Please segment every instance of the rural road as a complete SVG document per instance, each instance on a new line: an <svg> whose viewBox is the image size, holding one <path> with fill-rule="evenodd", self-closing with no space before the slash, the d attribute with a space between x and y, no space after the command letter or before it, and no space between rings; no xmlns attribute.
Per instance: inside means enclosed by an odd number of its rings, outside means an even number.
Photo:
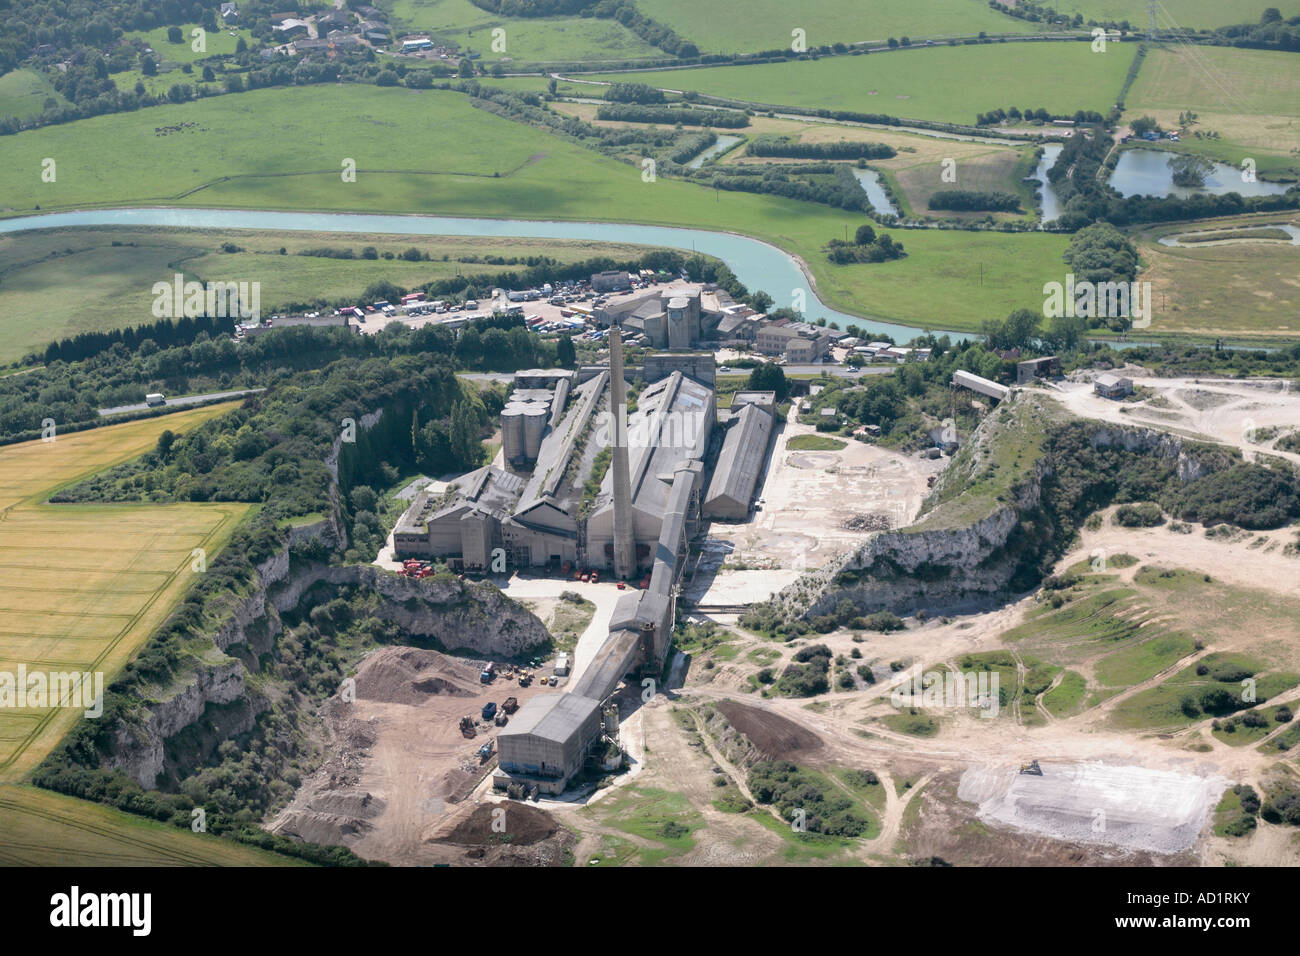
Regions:
<svg viewBox="0 0 1300 956"><path fill-rule="evenodd" d="M236 398L258 393L265 390L263 387L243 390L212 393L167 399L164 406L157 407L172 408L225 399ZM102 409L97 412L101 416L107 416L122 413L147 410L151 407L145 403L135 404Z"/></svg>

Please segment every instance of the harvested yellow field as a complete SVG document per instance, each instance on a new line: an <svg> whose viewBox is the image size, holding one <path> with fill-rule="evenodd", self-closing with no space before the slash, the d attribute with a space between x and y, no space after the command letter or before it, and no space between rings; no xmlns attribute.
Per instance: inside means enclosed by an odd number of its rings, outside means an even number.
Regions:
<svg viewBox="0 0 1300 956"><path fill-rule="evenodd" d="M198 834L70 797L25 786L4 785L0 787L0 865L84 867L109 866L275 866L298 865L298 861L213 836Z"/></svg>
<svg viewBox="0 0 1300 956"><path fill-rule="evenodd" d="M45 502L54 491L151 449L164 429L180 433L231 408L226 404L58 437L52 442L33 441L0 449L0 674L37 673L101 673L106 687L168 614L193 580L196 548L210 558L222 548L249 506L229 503L51 505ZM38 700L35 706L0 707L0 781L17 781L37 765L84 714L84 708L54 707Z"/></svg>

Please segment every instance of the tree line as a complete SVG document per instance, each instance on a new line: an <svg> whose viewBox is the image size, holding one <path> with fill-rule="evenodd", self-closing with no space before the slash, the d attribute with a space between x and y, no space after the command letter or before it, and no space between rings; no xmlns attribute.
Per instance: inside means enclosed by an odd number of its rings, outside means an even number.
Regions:
<svg viewBox="0 0 1300 956"><path fill-rule="evenodd" d="M797 142L790 137L766 135L752 139L746 148L747 154L758 157L772 157L833 160L882 159L894 157L897 153L890 145L879 143L846 141L828 142Z"/></svg>
<svg viewBox="0 0 1300 956"><path fill-rule="evenodd" d="M597 108L597 120L692 126L706 126L722 128L742 128L749 125L749 118L743 113L732 111L715 111L684 108L656 107L632 103L603 105Z"/></svg>

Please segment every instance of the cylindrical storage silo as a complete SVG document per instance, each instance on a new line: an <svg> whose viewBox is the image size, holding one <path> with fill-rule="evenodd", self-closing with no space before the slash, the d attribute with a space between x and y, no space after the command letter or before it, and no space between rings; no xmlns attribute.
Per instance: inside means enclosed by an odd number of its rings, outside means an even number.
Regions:
<svg viewBox="0 0 1300 956"><path fill-rule="evenodd" d="M537 401L527 403L523 411L524 439L525 456L530 460L535 461L538 456L549 418L549 408L547 404Z"/></svg>
<svg viewBox="0 0 1300 956"><path fill-rule="evenodd" d="M508 402L502 411L501 417L503 455L507 462L517 462L526 458L525 422L524 415L525 404L518 402Z"/></svg>
<svg viewBox="0 0 1300 956"><path fill-rule="evenodd" d="M668 340L669 348L676 349L685 349L690 347L691 343L688 319L688 303L684 297L675 297L668 302Z"/></svg>

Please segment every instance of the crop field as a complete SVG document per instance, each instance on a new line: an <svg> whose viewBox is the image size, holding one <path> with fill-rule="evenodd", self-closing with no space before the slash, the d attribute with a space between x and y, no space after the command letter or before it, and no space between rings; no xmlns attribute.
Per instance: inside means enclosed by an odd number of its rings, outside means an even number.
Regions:
<svg viewBox="0 0 1300 956"><path fill-rule="evenodd" d="M1109 44L1105 53L1093 53L1086 42L1043 42L930 48L747 66L715 67L601 76L612 81L637 81L668 89L690 90L724 98L763 104L873 113L921 120L974 124L979 113L999 108L1043 108L1053 113L1070 114L1082 108L1104 113L1114 104L1138 45Z"/></svg>
<svg viewBox="0 0 1300 956"><path fill-rule="evenodd" d="M0 785L0 865L9 866L290 866L303 864L291 858L269 853L214 836L202 835L75 798L26 786Z"/></svg>
<svg viewBox="0 0 1300 956"><path fill-rule="evenodd" d="M225 208L335 210L637 222L733 231L767 240L805 259L828 303L852 313L932 327L976 330L985 318L1040 303L1042 283L1059 274L1066 237L1055 235L912 231L899 237L910 255L888 263L832 267L825 259L824 245L862 222L857 215L778 197L728 193L665 178L646 184L638 167L622 164L559 138L475 109L458 93L424 93L343 86L326 102L309 88L267 90L102 117L16 134L5 143L16 163L38 166L43 156L59 157L59 179L37 194L13 182L0 195L0 207L11 214L88 205L175 205ZM357 182L344 184L339 175L342 141L358 165ZM197 129L158 138L154 126L196 121ZM391 136L355 137L357 126L388 132ZM441 136L442 128L457 128L457 138Z"/></svg>
<svg viewBox="0 0 1300 956"><path fill-rule="evenodd" d="M590 17L501 17L475 6L467 0L395 0L379 5L391 11L394 23L394 37L405 31L426 31L433 40L458 44L460 49L480 52L485 61L534 62L617 61L668 56L663 51L647 43L616 20ZM493 50L493 28L505 29L504 50Z"/></svg>
<svg viewBox="0 0 1300 956"><path fill-rule="evenodd" d="M53 99L62 106L68 103L57 91L47 77L31 70L15 70L0 76L0 117L16 117L22 119L40 114L47 99Z"/></svg>
<svg viewBox="0 0 1300 956"><path fill-rule="evenodd" d="M57 489L152 448L162 430L183 431L234 407L226 404L58 437L52 442L35 441L5 447L0 458L0 671L13 673L23 664L29 672L103 672L105 687L168 613L191 581L194 548L215 556L249 506L238 504L96 505L53 505L42 503ZM0 781L16 782L43 758L83 714L79 709L6 708L0 715Z"/></svg>
<svg viewBox="0 0 1300 956"><path fill-rule="evenodd" d="M1177 148L1219 156L1238 164L1243 157L1254 157L1259 171L1267 171L1275 164L1293 172L1297 165L1296 151L1300 149L1300 74L1286 52L1196 46L1192 52L1162 48L1154 49L1146 58L1126 101L1125 121L1151 114L1166 128L1178 128L1178 114L1190 109L1197 114L1197 121L1184 134ZM1196 134L1216 133L1216 139L1196 139Z"/></svg>
<svg viewBox="0 0 1300 956"><path fill-rule="evenodd" d="M724 0L640 0L637 9L697 44L706 53L741 53L790 48L794 28L804 29L808 48L837 43L881 42L906 36L913 40L977 35L980 31L1011 34L1041 31L1041 25L1003 15L981 0L915 0L907 5L885 0L866 2L846 0L809 0L795 5L779 0L748 0L743 18L728 16L734 8Z"/></svg>
<svg viewBox="0 0 1300 956"><path fill-rule="evenodd" d="M1139 279L1151 282L1154 301L1151 332L1200 335L1265 336L1294 340L1300 333L1300 245L1265 240L1187 247L1172 247L1159 244L1156 237L1193 231L1185 227L1164 227L1138 236L1139 251L1144 268ZM1300 219L1275 215L1203 221L1195 229L1228 229L1281 221L1300 226Z"/></svg>
<svg viewBox="0 0 1300 956"><path fill-rule="evenodd" d="M408 288L459 273L492 272L520 267L463 262L465 258L546 256L565 263L604 255L629 257L641 253L642 247L570 241L491 239L471 237L413 237L244 230L209 231L131 227L50 230L0 238L0 364L15 361L57 339L88 331L132 326L154 321L152 286L180 272L198 281L260 281L262 312L271 314L290 304L359 296L373 281L388 280ZM352 249L356 259L298 255L304 248ZM48 289L62 284L79 289L78 297L51 297ZM430 255L430 261L411 262L397 257L413 247ZM360 257L364 248L373 246L381 258L369 260ZM228 241L243 251L227 253L220 248ZM93 310L83 307L86 297L102 304Z"/></svg>

